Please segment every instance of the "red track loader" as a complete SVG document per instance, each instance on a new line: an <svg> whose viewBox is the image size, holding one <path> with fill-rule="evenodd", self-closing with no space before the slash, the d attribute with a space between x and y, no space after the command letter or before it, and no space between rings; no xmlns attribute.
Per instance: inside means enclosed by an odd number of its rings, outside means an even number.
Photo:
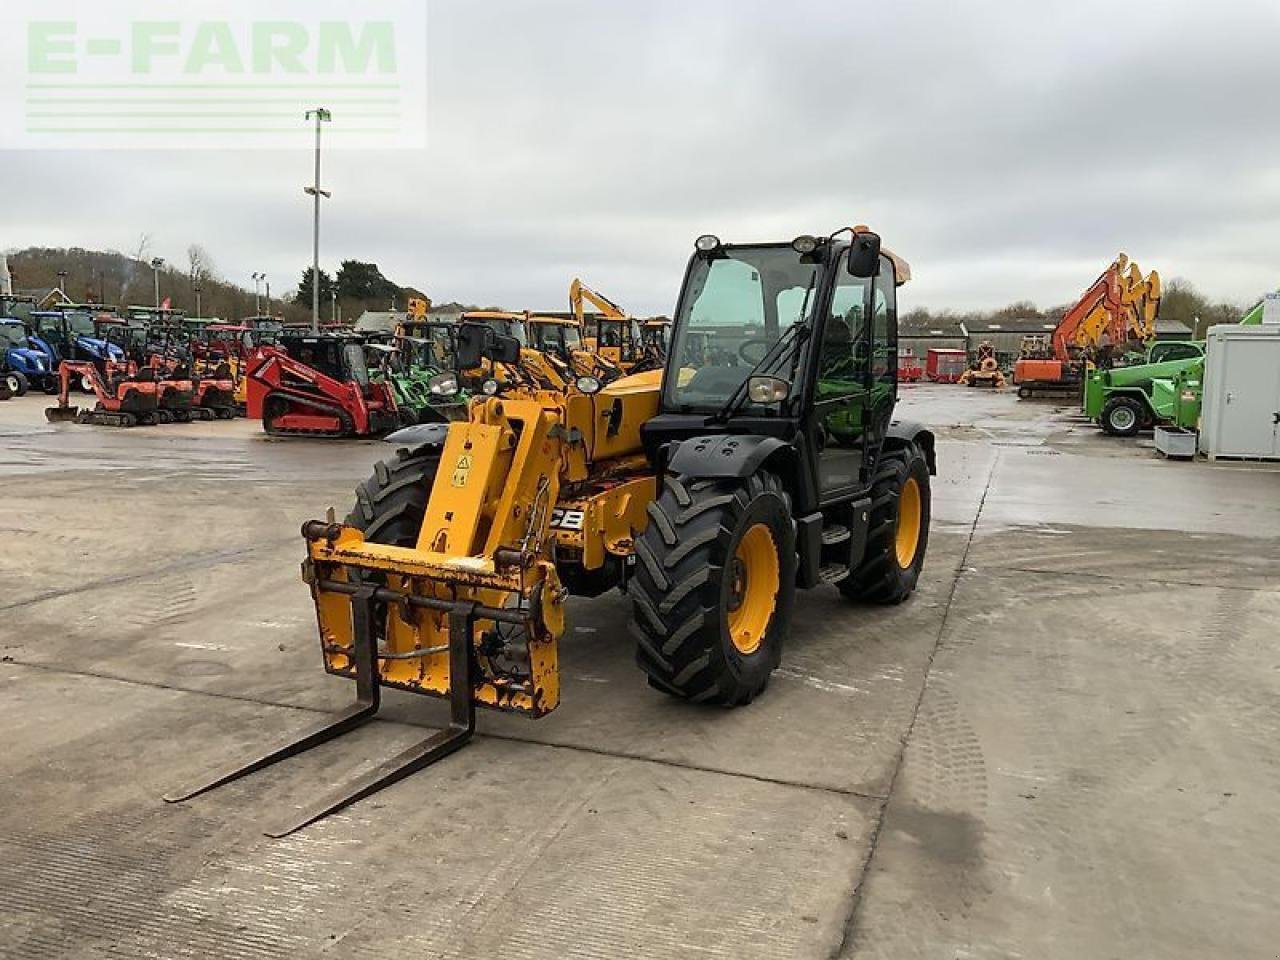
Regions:
<svg viewBox="0 0 1280 960"><path fill-rule="evenodd" d="M333 333L305 334L287 331L276 346L263 347L247 379L247 416L263 420L264 431L271 435L291 435L334 438L383 434L402 425L390 386L371 382L362 339L348 334Z"/></svg>

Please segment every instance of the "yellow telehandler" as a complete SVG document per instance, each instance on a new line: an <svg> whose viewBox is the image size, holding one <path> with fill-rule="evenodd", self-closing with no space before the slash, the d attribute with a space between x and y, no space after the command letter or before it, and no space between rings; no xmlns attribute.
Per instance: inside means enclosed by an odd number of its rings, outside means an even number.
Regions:
<svg viewBox="0 0 1280 960"><path fill-rule="evenodd" d="M569 593L593 597L620 586L630 594L636 659L652 687L674 696L725 707L746 704L765 689L789 632L795 589L831 584L856 602L899 603L914 591L927 548L935 454L930 430L892 417L897 395L896 296L910 269L863 226L779 243L725 245L712 235L698 238L676 307L666 368L602 383L591 375L554 382L527 367L541 356L485 324L461 323L456 337L459 369L491 364L520 374L472 400L467 421L410 426L386 438L398 447L359 487L351 514L304 523L304 578L313 595L326 671L356 681L356 702L298 737L165 799L182 801L339 735L377 713L382 686L444 698L451 704L448 727L266 831L278 837L350 804L459 749L473 736L477 706L541 717L555 709L561 697L557 652Z"/></svg>

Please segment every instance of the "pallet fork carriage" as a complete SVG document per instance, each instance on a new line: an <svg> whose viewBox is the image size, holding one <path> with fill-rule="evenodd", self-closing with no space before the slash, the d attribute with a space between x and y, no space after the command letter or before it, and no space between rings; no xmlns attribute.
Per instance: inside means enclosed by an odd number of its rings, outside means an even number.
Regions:
<svg viewBox="0 0 1280 960"><path fill-rule="evenodd" d="M559 647L569 594L593 598L619 586L631 597L635 661L652 687L665 694L708 705L743 707L763 692L782 658L797 590L832 586L854 603L898 604L913 594L925 559L936 461L931 431L892 417L897 397L897 291L911 273L865 226L787 242L727 245L712 236L699 237L678 298L665 368L600 382L484 323L461 323L457 333L457 367L507 370L510 378L490 377L461 422L407 426L387 438L397 447L360 486L349 516L305 523L303 577L313 597L325 670L356 682L355 703L288 741L165 799L185 800L332 739L375 715L383 686L450 701L450 724L432 736L267 830L279 837L364 797L455 751L471 739L477 707L542 717L560 701Z"/></svg>
<svg viewBox="0 0 1280 960"><path fill-rule="evenodd" d="M428 609L444 609L449 619L449 635L459 639L448 644L450 721L447 727L307 806L295 816L263 829L267 836L280 838L366 797L451 754L469 742L475 729L475 705L472 699L473 658L471 638L478 615L504 622L514 618L510 610L489 610L467 601ZM381 690L376 643L372 636L372 605L377 599L398 601L403 597L372 585L331 581L320 584L326 590L349 594L353 613L352 645L347 650L357 686L355 702L259 756L222 771L196 785L165 795L165 801L172 803L185 801L335 738L374 718L381 706ZM310 520L303 528L304 538L326 537L332 525ZM426 607L417 597L409 602Z"/></svg>

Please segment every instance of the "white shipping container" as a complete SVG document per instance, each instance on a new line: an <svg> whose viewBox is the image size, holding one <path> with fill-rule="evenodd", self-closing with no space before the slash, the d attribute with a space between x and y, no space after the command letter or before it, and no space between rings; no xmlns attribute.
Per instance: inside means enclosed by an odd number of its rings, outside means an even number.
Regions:
<svg viewBox="0 0 1280 960"><path fill-rule="evenodd" d="M1200 452L1211 458L1280 459L1280 325L1265 324L1261 326L1222 325L1210 328L1207 337L1203 401L1201 413Z"/></svg>

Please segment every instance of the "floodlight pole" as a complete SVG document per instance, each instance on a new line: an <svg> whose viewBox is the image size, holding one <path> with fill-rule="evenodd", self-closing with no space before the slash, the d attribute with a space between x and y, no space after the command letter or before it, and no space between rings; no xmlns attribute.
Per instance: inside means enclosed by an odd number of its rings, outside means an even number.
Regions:
<svg viewBox="0 0 1280 960"><path fill-rule="evenodd" d="M331 120L331 113L327 108L320 107L306 112L305 119L315 118L315 136L314 181L311 187L305 188L305 192L313 196L314 203L312 296L312 332L317 333L319 329L319 250L320 204L322 197L328 198L330 193L321 189L320 182L321 150L321 124Z"/></svg>
<svg viewBox="0 0 1280 960"><path fill-rule="evenodd" d="M159 270L164 264L164 258L156 257L150 262L153 269L155 308L159 309L160 305L159 278Z"/></svg>

